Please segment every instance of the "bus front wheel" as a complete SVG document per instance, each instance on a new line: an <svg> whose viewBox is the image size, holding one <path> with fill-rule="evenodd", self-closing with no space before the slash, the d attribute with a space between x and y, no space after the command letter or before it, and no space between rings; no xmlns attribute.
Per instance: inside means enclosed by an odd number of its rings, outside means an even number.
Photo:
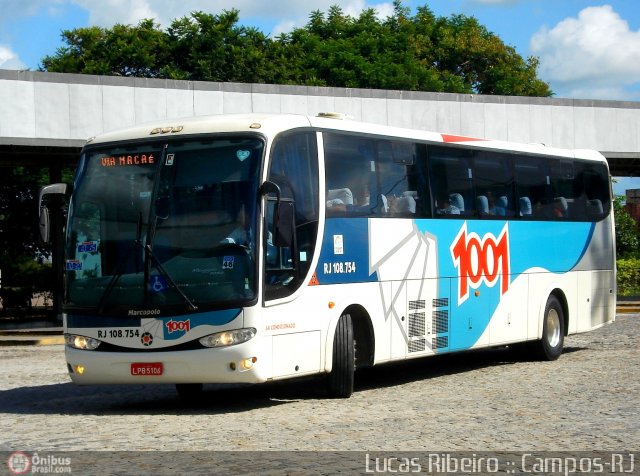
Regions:
<svg viewBox="0 0 640 476"><path fill-rule="evenodd" d="M543 360L552 361L558 359L563 351L564 335L564 314L562 306L560 302L556 296L551 295L548 300L545 309L542 333L542 337L536 344L537 356Z"/></svg>
<svg viewBox="0 0 640 476"><path fill-rule="evenodd" d="M355 356L354 339L352 320L350 314L345 314L340 317L337 325L333 345L333 362L332 369L327 378L327 390L330 397L335 398L347 398L352 395L354 388Z"/></svg>

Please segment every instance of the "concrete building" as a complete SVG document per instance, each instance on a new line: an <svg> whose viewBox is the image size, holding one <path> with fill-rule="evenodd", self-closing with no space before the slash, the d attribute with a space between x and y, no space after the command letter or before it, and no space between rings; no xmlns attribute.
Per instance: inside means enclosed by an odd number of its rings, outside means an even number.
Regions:
<svg viewBox="0 0 640 476"><path fill-rule="evenodd" d="M199 82L0 70L0 164L33 163L53 167L54 175L58 164L74 164L80 148L87 138L109 130L146 122L178 117L228 113L264 112L310 114L326 111L344 112L361 121L471 136L530 143L542 143L548 146L600 150L608 159L614 175L640 176L640 102L632 102L473 95L296 86Z"/></svg>

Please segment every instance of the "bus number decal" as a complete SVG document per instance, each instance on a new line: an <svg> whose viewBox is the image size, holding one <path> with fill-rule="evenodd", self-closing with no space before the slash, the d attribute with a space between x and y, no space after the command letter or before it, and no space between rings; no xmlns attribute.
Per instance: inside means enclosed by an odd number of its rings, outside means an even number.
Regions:
<svg viewBox="0 0 640 476"><path fill-rule="evenodd" d="M487 233L481 239L476 232L467 233L467 222L465 222L456 237L450 248L455 267L458 268L458 305L463 303L469 298L469 288L478 289L483 283L492 288L500 279L501 283L500 292L501 296L505 294L509 287L510 259L508 229L508 224L504 226L497 239L492 233Z"/></svg>
<svg viewBox="0 0 640 476"><path fill-rule="evenodd" d="M323 270L324 274L348 274L356 272L356 262L333 262L331 263L323 263Z"/></svg>
<svg viewBox="0 0 640 476"><path fill-rule="evenodd" d="M222 269L233 269L234 267L235 256L224 256L223 258Z"/></svg>
<svg viewBox="0 0 640 476"><path fill-rule="evenodd" d="M120 328L116 329L106 329L97 331L97 339L113 338L111 339L120 338L130 338L139 337L140 333L139 329L123 329Z"/></svg>

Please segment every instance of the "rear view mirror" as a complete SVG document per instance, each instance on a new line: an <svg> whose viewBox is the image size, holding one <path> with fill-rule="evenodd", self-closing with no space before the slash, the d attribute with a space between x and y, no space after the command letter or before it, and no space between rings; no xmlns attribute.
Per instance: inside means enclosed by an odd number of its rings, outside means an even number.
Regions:
<svg viewBox="0 0 640 476"><path fill-rule="evenodd" d="M66 183L57 183L45 186L40 189L38 201L39 213L39 230L40 238L44 244L50 244L51 240L50 221L50 215L48 207L43 202L45 196L50 195L66 195L70 188Z"/></svg>
<svg viewBox="0 0 640 476"><path fill-rule="evenodd" d="M41 206L39 214L39 232L42 243L46 244L50 244L50 221L48 208L45 206Z"/></svg>

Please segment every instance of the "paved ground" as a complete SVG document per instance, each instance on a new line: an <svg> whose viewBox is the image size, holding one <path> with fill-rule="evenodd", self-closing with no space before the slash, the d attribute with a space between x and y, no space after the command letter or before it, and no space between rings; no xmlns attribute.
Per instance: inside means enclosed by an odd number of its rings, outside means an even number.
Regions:
<svg viewBox="0 0 640 476"><path fill-rule="evenodd" d="M241 388L206 388L206 401L192 405L180 401L170 386L100 387L77 387L68 382L62 345L0 347L0 451L128 450L133 451L263 450L470 451L624 451L640 451L640 314L619 315L615 323L590 333L567 338L565 354L556 362L532 362L515 358L506 349L491 350L389 365L357 373L355 394L348 400L325 400L314 381Z"/></svg>

